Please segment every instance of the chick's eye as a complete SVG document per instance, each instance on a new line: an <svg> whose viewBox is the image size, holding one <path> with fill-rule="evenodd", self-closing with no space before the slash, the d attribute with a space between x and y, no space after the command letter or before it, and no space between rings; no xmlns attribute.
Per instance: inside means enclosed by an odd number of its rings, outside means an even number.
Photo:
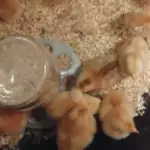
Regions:
<svg viewBox="0 0 150 150"><path fill-rule="evenodd" d="M79 84L80 88L82 88L90 84L91 84L91 80L89 79L85 79Z"/></svg>

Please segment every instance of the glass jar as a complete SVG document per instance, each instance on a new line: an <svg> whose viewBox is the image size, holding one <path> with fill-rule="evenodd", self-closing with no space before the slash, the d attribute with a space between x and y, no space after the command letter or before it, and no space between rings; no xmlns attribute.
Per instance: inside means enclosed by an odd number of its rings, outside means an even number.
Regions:
<svg viewBox="0 0 150 150"><path fill-rule="evenodd" d="M51 85L54 90L54 87L56 91L59 91L60 83L60 70L57 62L54 56L40 41L40 40L25 36L12 36L4 39L0 41L0 106L10 108L27 109L35 106L42 102L38 100L38 99L41 94Z"/></svg>

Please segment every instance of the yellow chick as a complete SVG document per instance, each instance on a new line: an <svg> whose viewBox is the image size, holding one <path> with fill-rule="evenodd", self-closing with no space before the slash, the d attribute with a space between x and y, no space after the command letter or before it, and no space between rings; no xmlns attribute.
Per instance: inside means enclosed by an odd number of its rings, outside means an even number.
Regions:
<svg viewBox="0 0 150 150"><path fill-rule="evenodd" d="M67 114L68 112L69 111L74 108L76 104L75 101L74 102L70 96L69 98L69 92L65 91L66 92L61 92L57 95L55 95L55 98L54 96L52 101L48 101L44 103L43 104L43 105L47 112L49 116L50 116L54 119L59 119L63 116Z"/></svg>
<svg viewBox="0 0 150 150"><path fill-rule="evenodd" d="M82 94L82 98L80 98L81 101L80 102L82 102L87 108L90 114L93 115L97 114L99 110L101 103L101 99L95 97L85 93L81 93L83 92L79 89L74 88L70 93L71 97L75 97L74 98L78 96L76 95L80 95L81 96ZM75 98L74 101L76 100ZM79 97L78 100L79 101ZM80 106L80 103L79 104Z"/></svg>
<svg viewBox="0 0 150 150"><path fill-rule="evenodd" d="M57 139L58 149L61 150L82 150L88 146L92 141L96 132L96 122L94 118L90 113L89 115L88 109L85 107L80 105L80 106L75 108L68 113L69 114L65 116L58 122Z"/></svg>
<svg viewBox="0 0 150 150"><path fill-rule="evenodd" d="M101 103L101 99L95 97L87 94L83 94L83 101L85 104L90 114L93 115L97 114L99 111L99 110Z"/></svg>
<svg viewBox="0 0 150 150"><path fill-rule="evenodd" d="M70 91L66 91L60 92L57 96L56 94L52 101L44 103L43 105L46 109L47 113L53 118L55 119L59 119L64 116L71 110L75 107L81 104L82 103L84 103L88 109L89 112L93 115L97 113L101 103L101 100L95 97L82 93L83 92L79 89L77 89L75 88Z"/></svg>
<svg viewBox="0 0 150 150"><path fill-rule="evenodd" d="M135 115L135 110L131 103L128 100L124 93L120 92L112 92L106 96L102 102L99 113L99 119L101 120L102 124L102 129L105 134L114 139L118 140L123 139L127 137L132 133L138 133L138 130L137 130L133 119Z"/></svg>
<svg viewBox="0 0 150 150"><path fill-rule="evenodd" d="M149 48L148 47L146 42L143 37L139 36L134 36L121 43L118 46L116 50L118 58L119 68L125 75L135 77L145 70L148 65L149 60L150 56Z"/></svg>

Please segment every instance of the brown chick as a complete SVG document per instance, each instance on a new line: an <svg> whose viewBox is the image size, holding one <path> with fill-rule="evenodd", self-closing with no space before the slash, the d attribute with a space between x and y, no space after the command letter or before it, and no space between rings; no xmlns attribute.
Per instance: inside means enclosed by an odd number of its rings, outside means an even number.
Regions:
<svg viewBox="0 0 150 150"><path fill-rule="evenodd" d="M139 35L145 38L149 38L150 40L150 13L149 9L150 7L146 7L144 11L142 12L144 13L139 13L131 12L124 14L121 20L123 19L123 24L128 27L131 28L131 32L132 32L137 35Z"/></svg>
<svg viewBox="0 0 150 150"><path fill-rule="evenodd" d="M88 109L85 108L87 107L79 106L70 111L70 112L59 121L58 126L57 139L58 149L61 150L82 150L88 146L92 141L96 132L96 122L93 116L88 113Z"/></svg>
<svg viewBox="0 0 150 150"><path fill-rule="evenodd" d="M150 0L137 0L141 3L139 4L146 4L148 7L150 4Z"/></svg>
<svg viewBox="0 0 150 150"><path fill-rule="evenodd" d="M76 83L77 87L81 89L84 92L88 92L102 90L108 90L112 88L112 86L116 84L117 82L121 80L120 71L119 73L117 62L116 60L111 62L108 62L106 65L102 66L101 65L97 60L90 60L89 63L89 67L84 66L84 64L83 63L83 67L79 76L77 79ZM91 67L90 65L91 63Z"/></svg>
<svg viewBox="0 0 150 150"><path fill-rule="evenodd" d="M104 99L101 105L99 113L99 117L102 123L102 129L104 133L114 139L118 140L123 139L127 137L132 133L138 133L138 130L137 130L133 119L135 115L135 110L134 108L128 100L124 93L120 92L113 92L104 98Z"/></svg>
<svg viewBox="0 0 150 150"><path fill-rule="evenodd" d="M145 24L146 24L150 23L150 16L146 15L147 14L141 13L140 13L131 12L127 13L122 16L123 18L123 24L129 27L133 27L132 28L143 26Z"/></svg>
<svg viewBox="0 0 150 150"><path fill-rule="evenodd" d="M13 19L17 19L15 18L19 17L20 4L19 0L0 0L0 18L6 21L12 20Z"/></svg>
<svg viewBox="0 0 150 150"><path fill-rule="evenodd" d="M0 109L0 133L5 135L14 136L18 135L19 133L24 131L27 121L27 116L25 112L17 111L16 110Z"/></svg>
<svg viewBox="0 0 150 150"><path fill-rule="evenodd" d="M71 110L75 107L82 103L84 103L84 105L86 105L90 113L93 115L97 113L100 106L101 100L92 96L85 94L82 93L80 89L76 89L76 88L69 91L62 92L57 95L56 96L53 101L47 102L43 104L46 109L46 110L51 117L55 119L59 119L64 116Z"/></svg>
<svg viewBox="0 0 150 150"><path fill-rule="evenodd" d="M140 36L135 36L128 39L124 42L123 42L119 45L118 46L116 52L117 52L119 68L125 75L134 77L138 75L142 72L147 68L150 56L149 48L148 48L147 44L144 39Z"/></svg>

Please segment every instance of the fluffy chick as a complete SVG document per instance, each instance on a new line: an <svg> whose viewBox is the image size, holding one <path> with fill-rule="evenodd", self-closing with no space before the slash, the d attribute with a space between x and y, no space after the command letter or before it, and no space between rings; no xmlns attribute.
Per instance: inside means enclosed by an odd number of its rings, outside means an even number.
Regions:
<svg viewBox="0 0 150 150"><path fill-rule="evenodd" d="M27 121L27 116L25 112L15 111L17 110L4 109L0 109L0 133L5 135L14 136L18 135L19 133L24 131Z"/></svg>
<svg viewBox="0 0 150 150"><path fill-rule="evenodd" d="M51 117L55 119L59 119L64 116L71 110L75 107L81 104L81 103L85 103L83 104L86 105L90 113L93 115L97 113L101 103L101 100L92 96L85 94L82 93L80 89L76 89L76 88L69 91L62 92L57 95L56 96L53 100L54 101L47 102L43 104L46 109L46 110Z"/></svg>
<svg viewBox="0 0 150 150"><path fill-rule="evenodd" d="M137 130L133 119L135 115L135 110L131 103L128 100L124 93L120 92L111 92L102 102L99 114L99 119L101 120L102 124L102 129L105 134L114 139L118 140L123 139L127 137L132 133L138 133L138 130Z"/></svg>
<svg viewBox="0 0 150 150"><path fill-rule="evenodd" d="M20 8L20 4L19 0L0 0L0 18L6 21L12 20L13 19L17 19L15 18L19 17L20 12L19 14Z"/></svg>
<svg viewBox="0 0 150 150"><path fill-rule="evenodd" d="M50 116L54 119L59 119L68 113L68 111L69 111L74 108L76 104L74 100L73 101L71 97L69 97L69 92L65 91L65 92L58 93L58 95L55 95L55 98L54 96L52 101L48 101L45 103L43 103L43 105L47 112L49 116Z"/></svg>
<svg viewBox="0 0 150 150"><path fill-rule="evenodd" d="M134 27L132 28L143 26L145 24L146 24L150 23L150 16L143 13L127 12L129 13L127 13L122 16L123 18L123 24L129 27Z"/></svg>
<svg viewBox="0 0 150 150"><path fill-rule="evenodd" d="M79 97L78 97L78 100L76 100L77 99L76 97L77 97L77 94L79 96L80 95L81 96L81 94L82 94L82 97L80 97L80 103L77 103L77 106L78 104L80 105L81 103L84 104L84 106L86 106L86 108L88 109L88 111L91 115L94 115L97 114L101 104L101 99L95 97L85 93L82 93L82 91L80 89L76 89L76 88L72 89L72 91L70 92L70 96L76 98L76 99L74 99L74 102L75 100L78 102L79 101Z"/></svg>
<svg viewBox="0 0 150 150"><path fill-rule="evenodd" d="M101 103L101 99L95 97L87 94L83 94L83 100L82 98L84 105L86 105L87 108L90 114L93 115L97 114L99 111L99 110Z"/></svg>
<svg viewBox="0 0 150 150"><path fill-rule="evenodd" d="M88 146L92 141L96 132L96 122L94 118L91 114L88 113L88 109L86 107L80 106L79 106L70 111L70 112L59 121L58 126L57 139L58 149L61 150L82 150Z"/></svg>
<svg viewBox="0 0 150 150"><path fill-rule="evenodd" d="M116 60L112 60L108 58L109 62L108 62L103 65L102 66L102 62L97 60L90 60L84 63L80 74L78 78L77 79L76 83L77 87L81 89L83 92L87 92L103 90L109 90L115 84L119 81L121 80L120 71L119 73L117 62Z"/></svg>
<svg viewBox="0 0 150 150"><path fill-rule="evenodd" d="M123 24L132 30L130 31L132 32L136 35L139 35L145 38L149 38L150 40L150 13L149 9L150 7L146 7L144 12L142 13L130 12L123 15L123 17L120 17L123 19L119 19L123 22Z"/></svg>
<svg viewBox="0 0 150 150"><path fill-rule="evenodd" d="M118 58L119 69L126 75L134 77L138 75L142 72L147 68L150 56L150 54L148 46L146 42L143 37L139 36L134 36L121 43L118 46L116 50Z"/></svg>

